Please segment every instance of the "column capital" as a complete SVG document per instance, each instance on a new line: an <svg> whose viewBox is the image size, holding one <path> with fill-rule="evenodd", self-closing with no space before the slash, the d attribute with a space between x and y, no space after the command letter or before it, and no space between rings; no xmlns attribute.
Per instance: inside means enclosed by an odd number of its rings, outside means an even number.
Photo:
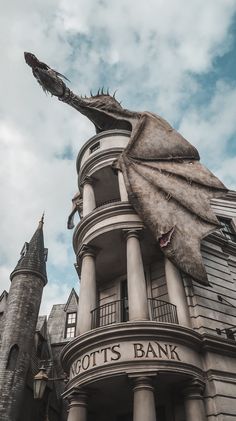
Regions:
<svg viewBox="0 0 236 421"><path fill-rule="evenodd" d="M183 384L183 394L186 400L187 399L202 399L202 395L205 387L205 385L204 381L196 377L188 381Z"/></svg>
<svg viewBox="0 0 236 421"><path fill-rule="evenodd" d="M86 390L74 389L67 397L67 399L69 403L69 409L72 407L82 407L87 408L88 404L88 393Z"/></svg>
<svg viewBox="0 0 236 421"><path fill-rule="evenodd" d="M82 259L86 256L96 257L97 253L98 253L98 249L88 244L83 244L80 249L78 255L79 258Z"/></svg>
<svg viewBox="0 0 236 421"><path fill-rule="evenodd" d="M143 232L143 228L141 227L136 227L138 228L123 229L122 232L126 240L127 240L132 237L134 237L138 239L140 239L142 236Z"/></svg>
<svg viewBox="0 0 236 421"><path fill-rule="evenodd" d="M88 184L93 185L95 180L92 176L87 176L81 181L80 186L83 188L85 184Z"/></svg>
<svg viewBox="0 0 236 421"><path fill-rule="evenodd" d="M138 376L140 377L135 377L131 380L133 380L134 387L133 385L133 391L147 390L151 391L155 390L154 389L152 385L152 380L151 376Z"/></svg>
<svg viewBox="0 0 236 421"><path fill-rule="evenodd" d="M77 208L79 213L81 214L83 209L83 200L81 197L76 203Z"/></svg>

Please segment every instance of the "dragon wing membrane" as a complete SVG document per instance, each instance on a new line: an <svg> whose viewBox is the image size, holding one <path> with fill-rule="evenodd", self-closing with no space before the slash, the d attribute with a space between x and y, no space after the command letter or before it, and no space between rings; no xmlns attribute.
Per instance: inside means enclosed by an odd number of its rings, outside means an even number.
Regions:
<svg viewBox="0 0 236 421"><path fill-rule="evenodd" d="M224 196L227 190L223 184L208 170L199 161L199 156L197 150L165 121L159 117L149 113L143 113L141 118L132 134L129 144L120 157L118 163L123 173L130 201L138 213L153 233L160 245L163 243L159 240L171 232L171 239L161 248L165 255L181 270L192 277L201 284L208 285L207 276L201 256L200 247L202 238L219 228L219 223L210 206L210 199Z"/></svg>

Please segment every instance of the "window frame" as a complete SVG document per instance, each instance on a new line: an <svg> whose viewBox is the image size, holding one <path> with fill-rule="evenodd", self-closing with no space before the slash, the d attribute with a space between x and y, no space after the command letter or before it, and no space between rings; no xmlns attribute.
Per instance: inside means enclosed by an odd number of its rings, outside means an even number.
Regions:
<svg viewBox="0 0 236 421"><path fill-rule="evenodd" d="M65 331L65 335L64 335L66 339L73 338L75 337L76 330L77 318L77 312L75 311L71 312L67 312L66 317ZM76 317L73 317L72 322L68 321L70 320L70 316L71 316L73 315ZM73 329L73 333L69 330Z"/></svg>
<svg viewBox="0 0 236 421"><path fill-rule="evenodd" d="M233 219L232 218L228 218L224 216L218 216L219 222L220 222L222 227L221 226L220 231L224 238L229 241L236 243L236 227Z"/></svg>
<svg viewBox="0 0 236 421"><path fill-rule="evenodd" d="M101 148L101 146L100 141L95 142L93 145L90 146L89 150L90 154L94 153L95 151Z"/></svg>

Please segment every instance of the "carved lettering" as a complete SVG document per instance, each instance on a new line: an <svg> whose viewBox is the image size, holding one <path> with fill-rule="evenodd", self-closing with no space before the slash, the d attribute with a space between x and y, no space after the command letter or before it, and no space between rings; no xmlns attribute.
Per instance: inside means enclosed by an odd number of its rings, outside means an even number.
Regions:
<svg viewBox="0 0 236 421"><path fill-rule="evenodd" d="M87 354L83 357L82 362L82 367L84 371L85 369L85 371L89 368L90 364L90 355Z"/></svg>
<svg viewBox="0 0 236 421"><path fill-rule="evenodd" d="M154 341L135 342L134 344L128 340L123 348L123 343L119 344L116 344L97 349L83 355L72 364L71 369L71 376L72 378L94 367L99 366L105 363L115 362L121 359L124 361L128 361L133 358L136 359L159 359L174 360L181 361L177 345Z"/></svg>
<svg viewBox="0 0 236 421"><path fill-rule="evenodd" d="M153 347L149 341L146 353L146 357L149 357L150 352L151 353L151 357L156 358L157 358L157 355Z"/></svg>
<svg viewBox="0 0 236 421"><path fill-rule="evenodd" d="M75 375L77 375L76 371L75 370L75 365L74 363L71 367L71 375L72 379Z"/></svg>
<svg viewBox="0 0 236 421"><path fill-rule="evenodd" d="M176 345L174 346L170 344L169 343L170 357L172 359L176 359L180 361L179 355L178 354L176 350L177 346Z"/></svg>
<svg viewBox="0 0 236 421"><path fill-rule="evenodd" d="M117 350L114 348L120 348L120 344L116 344L118 345L113 345L111 348L112 353L115 354L115 357L112 356L111 359L112 361L116 361L120 359L121 357L121 353Z"/></svg>
<svg viewBox="0 0 236 421"><path fill-rule="evenodd" d="M162 346L157 342L155 342L158 348L158 352L159 358L162 358L164 354L165 359L166 358L169 359L168 348L167 344L164 344L165 348L162 347L164 346Z"/></svg>
<svg viewBox="0 0 236 421"><path fill-rule="evenodd" d="M80 373L81 365L81 361L80 359L76 361L72 366L71 370L72 376L78 375Z"/></svg>
<svg viewBox="0 0 236 421"><path fill-rule="evenodd" d="M93 366L93 367L97 365L96 362L96 354L98 354L101 352L98 350L91 352L90 357L91 355L92 359L93 363L92 362Z"/></svg>
<svg viewBox="0 0 236 421"><path fill-rule="evenodd" d="M107 351L111 349L111 347L108 347L101 349L101 353L102 351L104 355L104 362L105 364L108 360L108 355Z"/></svg>
<svg viewBox="0 0 236 421"><path fill-rule="evenodd" d="M133 344L134 348L134 357L137 358L142 358L145 354L144 350L143 349L144 345L143 347L143 344L139 343L135 343Z"/></svg>

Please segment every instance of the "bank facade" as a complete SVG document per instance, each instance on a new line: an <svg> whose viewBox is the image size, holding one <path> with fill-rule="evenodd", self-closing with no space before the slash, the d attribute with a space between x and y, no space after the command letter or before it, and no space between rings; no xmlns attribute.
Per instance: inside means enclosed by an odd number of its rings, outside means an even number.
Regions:
<svg viewBox="0 0 236 421"><path fill-rule="evenodd" d="M73 245L77 260L76 266L80 279L79 305L75 338L68 342L61 354L62 368L70 375L62 398L69 403L67 421L201 421L205 420L232 421L236 418L236 349L235 344L236 306L236 239L235 234L236 212L236 193L230 192L222 199L212 199L212 207L222 224L222 229L215 232L202 241L202 252L210 286L201 285L182 273L165 257L153 236L129 202L122 173L112 165L128 144L130 133L124 130L109 130L96 135L83 146L77 158L77 168L80 194L76 197L74 202L82 218L74 230Z"/></svg>

